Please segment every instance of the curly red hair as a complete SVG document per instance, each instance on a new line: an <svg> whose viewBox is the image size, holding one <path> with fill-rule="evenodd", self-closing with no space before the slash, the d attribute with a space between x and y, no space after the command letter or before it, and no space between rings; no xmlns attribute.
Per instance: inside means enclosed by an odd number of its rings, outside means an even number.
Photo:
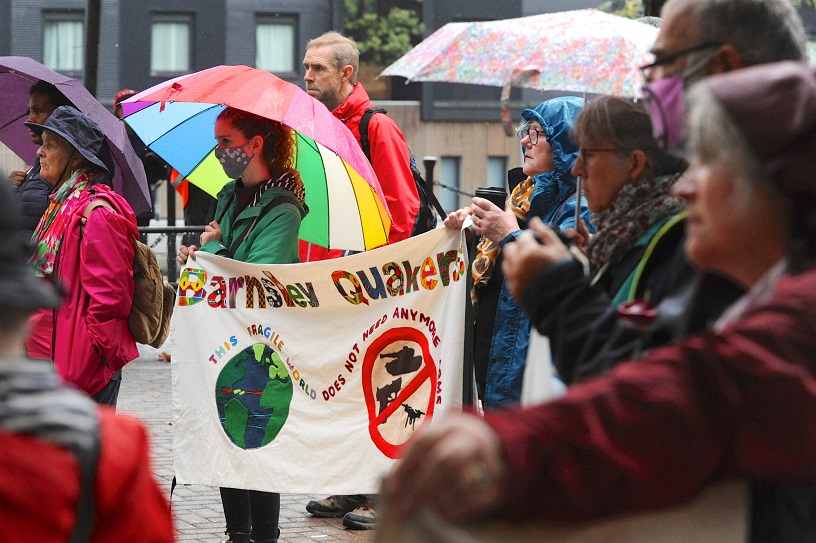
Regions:
<svg viewBox="0 0 816 543"><path fill-rule="evenodd" d="M217 120L227 120L234 128L238 130L248 139L258 135L264 139L263 156L274 178L287 171L295 172L294 167L295 136L293 131L279 122L235 108L227 107L218 115Z"/></svg>

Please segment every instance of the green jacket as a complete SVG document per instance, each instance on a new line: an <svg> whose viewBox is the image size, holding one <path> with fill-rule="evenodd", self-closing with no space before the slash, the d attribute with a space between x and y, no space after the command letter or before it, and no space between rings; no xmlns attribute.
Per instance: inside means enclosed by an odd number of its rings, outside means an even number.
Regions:
<svg viewBox="0 0 816 543"><path fill-rule="evenodd" d="M301 211L305 215L305 205L297 206L288 202L281 202L266 213L257 223L231 257L236 260L249 263L282 264L299 262L298 251L298 236L301 220ZM235 199L229 197L233 193L235 181L231 181L225 185L219 193L217 199L216 217L218 217L226 204L228 207L219 224L222 232L221 240L210 240L199 249L220 256L229 257L228 248L252 223L266 204L278 196L285 195L292 196L291 191L278 187L273 187L266 190L257 204L248 207L235 217L236 205Z"/></svg>

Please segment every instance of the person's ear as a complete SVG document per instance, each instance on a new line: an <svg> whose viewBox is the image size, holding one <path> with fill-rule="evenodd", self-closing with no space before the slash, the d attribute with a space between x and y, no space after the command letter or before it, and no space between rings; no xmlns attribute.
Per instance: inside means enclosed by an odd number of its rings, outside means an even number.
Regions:
<svg viewBox="0 0 816 543"><path fill-rule="evenodd" d="M73 173L79 166L85 160L82 154L74 149L69 158L68 165L66 171Z"/></svg>
<svg viewBox="0 0 816 543"><path fill-rule="evenodd" d="M350 81L353 75L354 69L352 65L345 65L340 72L340 77L341 83L345 83Z"/></svg>
<svg viewBox="0 0 816 543"><path fill-rule="evenodd" d="M648 158L645 152L639 149L635 149L630 156L630 180L635 181L641 178L646 173L648 162Z"/></svg>
<svg viewBox="0 0 816 543"><path fill-rule="evenodd" d="M262 151L264 140L262 136L257 133L250 141L251 147L254 154L258 154Z"/></svg>
<svg viewBox="0 0 816 543"><path fill-rule="evenodd" d="M712 75L732 71L741 68L745 66L739 54L733 46L726 44L718 49L715 55L708 65L707 75Z"/></svg>

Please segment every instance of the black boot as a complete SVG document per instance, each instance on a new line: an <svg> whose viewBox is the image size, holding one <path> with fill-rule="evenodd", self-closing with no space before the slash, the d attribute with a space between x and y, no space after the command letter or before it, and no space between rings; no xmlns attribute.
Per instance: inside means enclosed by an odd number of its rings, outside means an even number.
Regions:
<svg viewBox="0 0 816 543"><path fill-rule="evenodd" d="M281 531L279 527L277 529L276 537L274 540L261 542L251 538L249 540L250 543L277 543L277 542L280 537Z"/></svg>
<svg viewBox="0 0 816 543"><path fill-rule="evenodd" d="M250 532L224 532L229 538L221 541L223 543L250 543Z"/></svg>

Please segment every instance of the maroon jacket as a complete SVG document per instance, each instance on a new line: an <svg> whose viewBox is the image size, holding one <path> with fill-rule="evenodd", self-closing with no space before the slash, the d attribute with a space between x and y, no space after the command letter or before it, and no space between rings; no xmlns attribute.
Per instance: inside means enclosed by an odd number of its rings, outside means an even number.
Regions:
<svg viewBox="0 0 816 543"><path fill-rule="evenodd" d="M607 376L573 386L565 397L549 404L487 415L485 420L499 433L509 471L508 495L500 513L507 517L534 519L583 519L668 506L691 500L710 482L741 478L757 483L816 483L816 269L799 274L783 276L769 301L751 310L717 334L708 332L650 352L641 360L620 365Z"/></svg>

